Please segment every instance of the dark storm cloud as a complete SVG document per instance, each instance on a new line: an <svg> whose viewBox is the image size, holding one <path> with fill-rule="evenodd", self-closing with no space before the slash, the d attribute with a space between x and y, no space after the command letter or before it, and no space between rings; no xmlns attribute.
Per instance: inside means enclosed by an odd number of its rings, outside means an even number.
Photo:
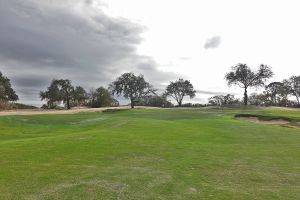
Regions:
<svg viewBox="0 0 300 200"><path fill-rule="evenodd" d="M68 78L73 80L74 84L81 85L88 88L92 87L105 86L117 76L121 73L130 71L143 74L154 85L159 86L168 79L175 77L175 75L162 72L157 69L157 63L150 57L141 56L136 54L136 48L142 41L140 34L144 31L144 27L140 25L123 18L111 17L106 14L101 10L91 6L96 2L92 0L41 1L33 0L0 0L0 70L11 78L12 82L20 94L21 98L27 98L38 99L38 91L45 89L52 78Z"/></svg>
<svg viewBox="0 0 300 200"><path fill-rule="evenodd" d="M39 77L41 76L35 77L37 76L32 75L30 78L21 76L15 76L14 79L14 84L17 85L25 87L30 87L28 88L33 87L33 88L36 87L41 87L39 86L48 84L48 80L47 82L46 77Z"/></svg>
<svg viewBox="0 0 300 200"><path fill-rule="evenodd" d="M111 18L101 13L97 13L97 15L89 14L83 15L74 11L65 9L48 6L41 4L12 0L14 1L7 1L0 9L0 24L1 36L0 40L1 50L1 55L9 59L18 60L26 63L31 62L37 63L43 66L49 65L60 68L61 66L74 68L79 68L84 64L93 64L96 62L100 64L109 64L116 58L122 58L127 56L134 52L136 44L140 43L141 39L138 35L142 32L142 28L138 24L134 24L124 19Z"/></svg>
<svg viewBox="0 0 300 200"><path fill-rule="evenodd" d="M205 44L204 47L206 49L213 48L211 49L215 48L218 48L220 46L221 42L221 37L219 36L214 36L214 37L207 39Z"/></svg>

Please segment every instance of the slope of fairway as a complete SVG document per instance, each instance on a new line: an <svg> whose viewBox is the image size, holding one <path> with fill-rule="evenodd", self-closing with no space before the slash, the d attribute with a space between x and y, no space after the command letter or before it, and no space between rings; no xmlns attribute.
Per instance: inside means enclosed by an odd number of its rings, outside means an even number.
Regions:
<svg viewBox="0 0 300 200"><path fill-rule="evenodd" d="M289 199L294 200L300 198L300 129L261 124L234 119L234 115L241 113L254 113L262 115L289 117L297 123L300 119L300 112L296 110L262 109L243 110L233 109L205 109L164 109L151 110L139 109L100 113L81 113L70 115L1 116L0 122L0 199L131 199L243 199Z"/></svg>

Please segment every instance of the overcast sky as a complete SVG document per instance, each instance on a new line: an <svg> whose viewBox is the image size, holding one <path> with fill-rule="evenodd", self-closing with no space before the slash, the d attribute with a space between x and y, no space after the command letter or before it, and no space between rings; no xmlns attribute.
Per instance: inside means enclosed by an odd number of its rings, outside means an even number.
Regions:
<svg viewBox="0 0 300 200"><path fill-rule="evenodd" d="M182 77L191 81L198 92L196 98L192 101L203 103L210 95L228 93L242 94L242 90L237 87L228 88L224 79L225 73L229 71L232 66L238 63L246 63L254 69L262 63L271 66L276 76L270 81L279 81L292 75L300 75L300 59L299 55L300 41L300 3L296 0L150 0L0 0L0 71L11 79L12 83L20 98L20 102L39 105L39 90L45 90L53 78L67 78L72 80L74 85L81 85L88 89L107 85L123 72L132 72L144 75L146 80L159 89L164 89L168 82Z"/></svg>

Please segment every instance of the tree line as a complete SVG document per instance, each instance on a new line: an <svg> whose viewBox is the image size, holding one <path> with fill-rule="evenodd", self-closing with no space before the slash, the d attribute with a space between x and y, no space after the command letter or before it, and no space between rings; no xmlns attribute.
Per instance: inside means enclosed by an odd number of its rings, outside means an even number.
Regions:
<svg viewBox="0 0 300 200"><path fill-rule="evenodd" d="M73 86L71 80L65 79L53 79L50 84L46 91L40 91L40 97L42 101L46 101L46 104L43 105L42 108L49 109L59 108L62 102L66 108L69 109L72 107L80 106L99 107L114 106L118 106L118 101L113 98L111 94L106 88L100 87L96 89L92 89L88 92L81 86Z"/></svg>
<svg viewBox="0 0 300 200"><path fill-rule="evenodd" d="M234 97L235 96L230 94L226 95L219 95L209 98L209 105L216 105L220 106L238 104L243 103L244 105L267 106L297 107L300 107L300 76L291 76L290 78L282 80L281 82L273 82L266 84L267 80L271 78L274 74L269 66L261 64L256 71L252 70L247 64L242 64L240 63L232 68L230 72L226 73L225 78L229 86L235 85L240 87L244 89L244 96L242 102ZM260 93L253 93L248 96L248 88L263 88L264 90ZM290 97L293 97L297 100L295 101L290 100Z"/></svg>
<svg viewBox="0 0 300 200"><path fill-rule="evenodd" d="M249 103L252 105L256 105L256 106L260 105L265 106L271 106L292 107L300 107L300 76L293 76L288 79L285 79L280 82L273 82L267 85L266 84L265 90L261 93L252 93L249 97ZM292 101L289 97L293 97L297 101Z"/></svg>
<svg viewBox="0 0 300 200"><path fill-rule="evenodd" d="M96 89L92 89L87 92L82 86L73 86L72 81L68 79L53 79L45 91L41 91L39 95L42 101L47 102L41 107L49 109L59 108L62 103L66 109L77 106L98 107L118 106L119 103L114 96L122 96L130 101L131 109L138 105L152 106L161 107L171 107L175 106L167 98L172 98L177 102L177 106L204 106L199 104L182 104L184 97L194 98L196 93L192 84L189 80L179 79L171 82L166 86L165 90L162 94L158 94L156 89L150 83L145 80L143 75L136 75L133 73L124 73L118 77L106 88L102 86ZM214 96L208 99L208 105L222 106L227 105L239 104L243 103L245 106L249 104L254 105L271 106L296 106L300 107L300 76L293 76L280 82L274 82L267 84L267 82L274 74L269 66L261 64L257 70L253 70L246 64L239 63L231 68L229 72L225 74L225 79L229 87L235 85L240 87L244 90L242 102L231 94ZM9 79L0 72L0 103L19 100L18 96L11 86ZM263 92L259 94L255 93L248 95L249 88L261 88L265 88ZM290 100L291 96L295 96L296 102Z"/></svg>
<svg viewBox="0 0 300 200"><path fill-rule="evenodd" d="M169 100L168 102L167 97L173 97L177 102L179 106L181 106L184 96L194 97L196 92L193 88L193 85L187 80L180 79L174 82L172 82L167 86L166 90L162 95L158 95L156 89L145 80L143 75L136 75L133 73L124 73L109 85L108 88L100 87L94 90L94 88L88 92L81 86L73 86L71 81L67 79L53 79L46 91L40 91L40 99L47 102L43 106L43 108L57 108L62 102L66 109L76 106L101 107L118 106L119 102L113 96L122 96L130 100L131 109L138 105L165 107L172 107L173 105Z"/></svg>

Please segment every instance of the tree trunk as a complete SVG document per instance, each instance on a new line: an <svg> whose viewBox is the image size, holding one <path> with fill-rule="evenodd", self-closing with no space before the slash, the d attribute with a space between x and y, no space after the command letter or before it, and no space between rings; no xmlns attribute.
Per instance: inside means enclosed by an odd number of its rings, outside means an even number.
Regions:
<svg viewBox="0 0 300 200"><path fill-rule="evenodd" d="M245 86L244 91L244 105L247 106L248 102L247 88Z"/></svg>
<svg viewBox="0 0 300 200"><path fill-rule="evenodd" d="M297 100L298 106L299 108L300 106L299 96L297 95L295 95Z"/></svg>
<svg viewBox="0 0 300 200"><path fill-rule="evenodd" d="M131 103L131 107L133 110L134 106L134 99L132 98L130 98Z"/></svg>
<svg viewBox="0 0 300 200"><path fill-rule="evenodd" d="M70 109L70 101L68 97L67 100L67 109Z"/></svg>
<svg viewBox="0 0 300 200"><path fill-rule="evenodd" d="M182 104L182 100L178 101L178 105L180 108Z"/></svg>
<svg viewBox="0 0 300 200"><path fill-rule="evenodd" d="M178 106L181 107L182 105L183 98L184 96L182 94L180 98L179 96Z"/></svg>
<svg viewBox="0 0 300 200"><path fill-rule="evenodd" d="M68 90L66 89L65 93L66 91L66 97L67 109L70 109L70 96Z"/></svg>

